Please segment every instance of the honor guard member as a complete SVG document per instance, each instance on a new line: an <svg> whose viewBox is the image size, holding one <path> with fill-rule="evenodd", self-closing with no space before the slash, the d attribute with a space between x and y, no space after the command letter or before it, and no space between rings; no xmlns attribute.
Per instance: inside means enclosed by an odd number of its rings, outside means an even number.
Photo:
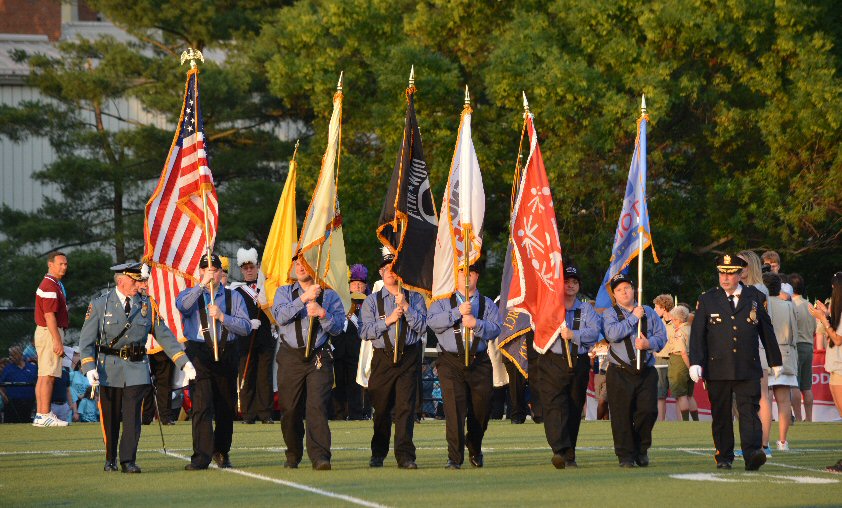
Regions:
<svg viewBox="0 0 842 508"><path fill-rule="evenodd" d="M482 270L482 266L475 262L469 269L467 284L464 266L459 269L457 276L457 291L448 299L439 299L432 303L428 312L427 324L437 334L439 354L437 368L442 391L448 448L447 469L460 469L464 459L464 451L467 443L470 464L475 467L483 467L482 441L488 424L493 387L492 366L488 354L488 342L497 338L501 331L498 309L492 300L480 294L476 286ZM467 350L469 366L466 366L466 347L462 329L470 330L471 340Z"/></svg>
<svg viewBox="0 0 842 508"><path fill-rule="evenodd" d="M209 261L206 253L200 260L200 284L184 290L177 296L176 307L182 315L187 355L196 367L196 377L191 383L193 452L190 463L185 466L186 470L206 470L212 460L221 468L232 468L229 456L236 408L236 386L239 355L237 339L248 335L252 329L245 302L239 293L226 288L219 282L222 274L220 257L213 253ZM214 356L214 338L217 342L218 362Z"/></svg>
<svg viewBox="0 0 842 508"><path fill-rule="evenodd" d="M420 375L422 348L422 335L427 333L425 301L419 293L400 288L397 276L392 272L391 265L395 257L388 252L383 258L379 270L384 285L380 290L368 296L364 302L361 316L360 335L362 340L372 341L373 353L368 391L374 411L370 467L382 467L389 450L393 411L395 422L394 451L398 467L404 469L417 469L415 447L413 440L418 379ZM397 362L393 361L397 347Z"/></svg>
<svg viewBox="0 0 842 508"><path fill-rule="evenodd" d="M567 266L564 275L564 293L566 316L560 335L537 364L539 374L535 388L540 391L544 420L544 427L547 440L553 451L552 463L558 469L577 467L575 451L589 379L590 363L588 353L598 340L602 327L602 319L590 304L577 299L580 288L580 277L575 266Z"/></svg>
<svg viewBox="0 0 842 508"><path fill-rule="evenodd" d="M181 345L167 326L158 319L153 320L150 302L145 296L138 295L142 277L139 262L112 266L116 287L90 302L80 337L81 368L93 387L99 384L102 424L106 451L105 472L117 471L117 440L122 420L123 430L119 448L119 459L123 473L141 473L136 463L136 454L141 431L141 405L151 383L145 345L148 333L153 332L166 353L188 379L196 375L195 369L186 356Z"/></svg>
<svg viewBox="0 0 842 508"><path fill-rule="evenodd" d="M274 369L272 364L275 354L275 340L271 332L271 321L263 309L268 307L264 285L258 278L259 272L257 250L253 248L237 250L237 262L244 281L231 284L230 288L240 293L246 304L251 324L251 330L247 341L242 341L239 369L240 388L239 393L240 406L243 417L243 423L253 424L257 418L265 424L272 424L272 407L274 395L272 374Z"/></svg>
<svg viewBox="0 0 842 508"><path fill-rule="evenodd" d="M304 453L303 441L306 434L308 456L314 470L331 470L331 435L328 420L328 409L331 402L331 390L333 382L333 360L330 348L329 337L341 333L345 322L345 312L340 297L331 289L322 290L299 258L300 252L293 256L294 273L298 282L279 287L275 295L272 313L280 329L280 346L277 357L278 370L279 403L282 412L281 423L286 452L285 468L297 468ZM311 329L311 323L316 328L310 354L306 357L306 345Z"/></svg>
<svg viewBox="0 0 842 508"><path fill-rule="evenodd" d="M648 450L652 440L651 435L657 416L657 376L653 352L661 351L667 340L666 329L654 309L648 306L641 306L635 300L635 293L630 279L620 272L611 279L610 284L616 304L602 313L604 334L610 345L608 360L611 365L606 374L607 393L615 451L621 467L649 466ZM638 371L635 350L640 350L641 359ZM641 333L638 337L638 324L641 320Z"/></svg>
<svg viewBox="0 0 842 508"><path fill-rule="evenodd" d="M734 456L734 440L732 414L732 394L735 399L739 418L740 439L746 470L753 471L759 469L767 460L762 448L762 433L761 422L758 416L762 373L758 350L758 337L776 377L781 373L782 360L772 324L766 309L766 296L755 287L745 286L740 282L742 269L747 266L747 262L735 255L725 254L716 260L719 277L719 287L703 293L699 298L695 315L691 328L690 347L690 377L696 382L705 378L711 403L712 431L716 451L715 458L718 469L731 469Z"/></svg>
<svg viewBox="0 0 842 508"><path fill-rule="evenodd" d="M175 425L178 415L172 408L172 389L174 369L174 364L167 356L162 345L157 341L153 330L147 335L146 348L152 379L152 385L153 389L148 392L143 401L142 408L142 424L147 425L151 424L155 416L157 407L157 415L162 425ZM140 297L146 297L148 288L145 276L139 288ZM152 320L159 319L157 313L153 307L152 312ZM142 265L142 271L148 270L148 266Z"/></svg>
<svg viewBox="0 0 842 508"><path fill-rule="evenodd" d="M361 342L359 334L359 322L361 307L366 298L368 269L360 263L350 266L350 278L349 287L351 291L351 307L346 316L347 321L344 331L331 339L334 359L333 418L337 420L364 420L362 387L356 382L356 376L361 346Z"/></svg>

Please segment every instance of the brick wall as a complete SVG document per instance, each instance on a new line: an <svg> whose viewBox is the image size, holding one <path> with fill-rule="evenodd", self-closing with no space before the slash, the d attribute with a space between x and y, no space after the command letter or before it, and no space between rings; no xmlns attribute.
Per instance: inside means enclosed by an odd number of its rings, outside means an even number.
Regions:
<svg viewBox="0 0 842 508"><path fill-rule="evenodd" d="M61 32L61 5L59 1L42 0L38 1L28 0L0 0L0 33L47 35L52 42L58 40Z"/></svg>

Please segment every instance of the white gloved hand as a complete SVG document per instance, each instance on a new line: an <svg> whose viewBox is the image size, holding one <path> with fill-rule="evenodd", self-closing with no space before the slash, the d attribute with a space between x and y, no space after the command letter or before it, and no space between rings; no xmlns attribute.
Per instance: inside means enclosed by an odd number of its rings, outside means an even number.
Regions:
<svg viewBox="0 0 842 508"><path fill-rule="evenodd" d="M258 319L252 319L250 320L251 324L251 328L252 330L256 330L260 327L261 323L262 322Z"/></svg>
<svg viewBox="0 0 842 508"><path fill-rule="evenodd" d="M182 369L186 381L191 381L195 379L197 374L195 368L189 360Z"/></svg>
<svg viewBox="0 0 842 508"><path fill-rule="evenodd" d="M86 375L87 378L92 387L99 385L99 376L97 371L96 368L94 368L87 372Z"/></svg>
<svg viewBox="0 0 842 508"><path fill-rule="evenodd" d="M702 377L702 367L698 365L692 365L689 369L689 374L691 378L694 382L698 382Z"/></svg>
<svg viewBox="0 0 842 508"><path fill-rule="evenodd" d="M773 373L775 378L777 378L781 375L782 371L782 366L773 366L772 369Z"/></svg>

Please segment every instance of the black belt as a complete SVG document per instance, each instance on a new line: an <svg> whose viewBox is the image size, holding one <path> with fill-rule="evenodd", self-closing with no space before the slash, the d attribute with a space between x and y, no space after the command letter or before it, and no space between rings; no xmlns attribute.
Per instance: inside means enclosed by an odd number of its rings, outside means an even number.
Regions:
<svg viewBox="0 0 842 508"><path fill-rule="evenodd" d="M118 349L100 345L97 346L97 351L102 354L118 356L124 360L135 362L143 361L146 356L146 350L144 345L138 344L131 344Z"/></svg>

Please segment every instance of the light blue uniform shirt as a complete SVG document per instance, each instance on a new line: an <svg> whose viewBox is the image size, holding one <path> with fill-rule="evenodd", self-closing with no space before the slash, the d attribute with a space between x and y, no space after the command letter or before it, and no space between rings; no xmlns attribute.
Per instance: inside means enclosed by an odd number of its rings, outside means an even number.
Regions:
<svg viewBox="0 0 842 508"><path fill-rule="evenodd" d="M219 320L213 321L208 315L208 325L215 321L217 329L217 340L221 339L223 327L229 331L228 342L235 340L240 336L244 337L251 333L251 325L247 308L242 296L237 291L231 291L231 309L227 309L224 292L225 288L220 284L214 284L216 292L214 302L225 315L223 324ZM201 324L199 312L199 305L207 305L210 300L210 292L201 285L197 285L181 292L178 296L176 302L176 307L182 315L182 320L184 331L184 335L188 340L196 342L206 342L201 330Z"/></svg>
<svg viewBox="0 0 842 508"><path fill-rule="evenodd" d="M387 327L385 320L380 315L377 308L377 295L379 294L383 300L384 310L386 317L395 309L395 297L384 287L379 292L369 295L363 303L359 331L360 336L362 340L371 340L374 348L383 349L385 345L381 335L387 331L393 348L395 343L395 337L396 323ZM408 310L403 314L408 326L405 345L409 346L421 341L422 335L426 333L427 322L427 312L426 305L422 296L416 292L404 290L409 306Z"/></svg>
<svg viewBox="0 0 842 508"><path fill-rule="evenodd" d="M453 328L458 322L461 327L462 316L458 307L451 308L451 302L449 298L444 298L432 303L428 312L427 325L437 334L439 351L444 351L452 353L458 353L455 334ZM480 341L476 344L476 351L479 353L487 350L487 341L495 339L501 332L499 315L497 307L493 301L482 295L476 290L470 299L472 309L472 313L477 319L477 323L473 331L473 338ZM485 298L484 316L478 316L480 298ZM464 301L464 296L457 291L456 297L459 304Z"/></svg>
<svg viewBox="0 0 842 508"><path fill-rule="evenodd" d="M300 321L302 340L306 343L310 328L310 319L307 314L306 305L301 298L305 292L298 281L293 284L279 287L276 292L272 309L272 314L279 326L281 339L285 344L293 348L299 348L296 330L296 321ZM342 332L345 324L345 314L342 302L337 293L330 289L323 288L321 305L326 311L325 317L318 320L319 324L313 349L317 349L326 343L329 337L338 335ZM293 293L297 290L298 296L294 298Z"/></svg>
<svg viewBox="0 0 842 508"><path fill-rule="evenodd" d="M574 337L571 342L577 345L579 355L588 353L598 340L602 329L602 318L594 309L590 303L584 302L577 299L572 308L566 309L566 321L567 327L573 331ZM559 336L548 351L555 353L560 355L563 351L564 340ZM576 310L580 310L580 321L578 330L573 330Z"/></svg>
<svg viewBox="0 0 842 508"><path fill-rule="evenodd" d="M638 318L628 310L620 307L625 319L619 321L616 310L612 307L604 310L602 315L604 335L610 344L611 351L618 356L621 360L634 367L636 362L635 357L629 358L623 339L630 335L637 335ZM647 330L642 333L650 342L650 353L661 351L667 340L666 330L662 320L650 306L643 306L646 315ZM655 364L654 355L649 354L644 365L651 366ZM613 355L609 354L608 361L612 364L618 365ZM634 354L634 337L632 337L632 350Z"/></svg>

